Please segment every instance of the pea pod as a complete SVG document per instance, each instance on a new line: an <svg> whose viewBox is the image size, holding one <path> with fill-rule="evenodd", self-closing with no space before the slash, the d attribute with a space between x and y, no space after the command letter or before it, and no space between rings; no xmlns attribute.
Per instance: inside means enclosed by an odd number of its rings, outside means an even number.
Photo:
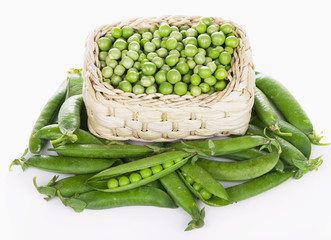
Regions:
<svg viewBox="0 0 331 240"><path fill-rule="evenodd" d="M320 156L314 159L307 159L303 154L303 153L290 143L285 140L282 138L274 134L270 131L266 131L268 132L267 134L276 139L279 143L281 147L282 151L280 155L280 158L285 161L288 165L294 166L300 169L301 170L297 172L297 178L301 177L302 175L303 174L308 172L309 171L316 170L322 163L323 161ZM251 135L264 135L264 133L263 129L258 127L251 124L250 123L246 133L246 134Z"/></svg>
<svg viewBox="0 0 331 240"><path fill-rule="evenodd" d="M15 165L20 165L24 171L29 166L40 169L52 172L70 174L81 174L94 173L99 172L108 168L112 166L117 159L106 159L98 158L100 159L86 158L78 158L58 156L44 155L34 155L26 159L23 157L20 159L15 159L10 166Z"/></svg>
<svg viewBox="0 0 331 240"><path fill-rule="evenodd" d="M68 90L67 91L67 98L70 98L71 96L80 95L82 94L83 84L82 69L76 69L72 68L67 71Z"/></svg>
<svg viewBox="0 0 331 240"><path fill-rule="evenodd" d="M44 127L39 130L35 135L38 138L42 139L51 140L53 145L61 145L67 143L73 142L80 144L103 144L103 142L99 140L99 139L88 132L81 129L79 129L75 130L74 134L72 135L63 137L63 135L59 128L59 124L52 124ZM73 140L72 136L74 135L75 137ZM58 140L61 139L60 141Z"/></svg>
<svg viewBox="0 0 331 240"><path fill-rule="evenodd" d="M145 156L154 152L158 152L160 149L152 149L146 146L134 145L126 144L128 145L111 145L89 144L67 144L65 145L56 147L48 150L54 151L60 155L64 156L75 157L80 157L103 158L116 158L137 157L141 157Z"/></svg>
<svg viewBox="0 0 331 240"><path fill-rule="evenodd" d="M253 158L259 157L267 154L267 152L259 150L260 149L250 148L252 149L241 150L243 151L236 152L229 154L219 156L225 158L238 161L247 160Z"/></svg>
<svg viewBox="0 0 331 240"><path fill-rule="evenodd" d="M199 159L197 160L196 164L203 168L210 173L211 176L217 180L228 181L239 181L246 180L258 177L268 172L273 169L276 165L279 159L279 153L275 151L274 152L268 153L264 155L254 158L237 162L224 162L215 160Z"/></svg>
<svg viewBox="0 0 331 240"><path fill-rule="evenodd" d="M47 102L43 108L32 130L29 141L29 149L31 153L39 153L43 147L46 143L46 141L36 137L35 134L38 131L43 127L51 123L56 116L60 107L64 101L65 100L67 85L66 81L64 81L49 100Z"/></svg>
<svg viewBox="0 0 331 240"><path fill-rule="evenodd" d="M274 140L270 139L260 136L240 136L238 137L228 138L217 140L212 140L212 149L210 142L205 140L178 142L170 145L170 147L179 150L187 150L192 147L192 150L201 151L205 154L212 156L218 156L232 153L252 148L259 146L271 146L269 145L279 146Z"/></svg>
<svg viewBox="0 0 331 240"><path fill-rule="evenodd" d="M221 204L218 202L224 203L224 200L231 202L231 201L226 191L222 185L218 182L204 169L196 164L188 163L182 166L178 172L179 175L188 188L203 202L210 206L218 206Z"/></svg>
<svg viewBox="0 0 331 240"><path fill-rule="evenodd" d="M58 119L59 127L63 135L66 135L71 136L80 126L80 114L83 103L83 99L82 95L75 95L70 97L64 102L59 111Z"/></svg>
<svg viewBox="0 0 331 240"><path fill-rule="evenodd" d="M110 192L116 192L123 191L138 187L144 185L148 183L156 180L172 172L184 165L192 155L188 153L179 151L172 152L167 152L156 155L131 162L107 169L91 177L88 181L88 185L93 188L99 191ZM151 174L146 175L146 178L140 174L142 170L144 170L147 169ZM125 184L121 184L121 178L126 180ZM154 171L155 167L159 167L160 170ZM136 176L136 180L132 180L132 176ZM111 185L109 184L115 182L116 185ZM166 169L165 164L169 164ZM129 178L126 176L130 174Z"/></svg>
<svg viewBox="0 0 331 240"><path fill-rule="evenodd" d="M70 198L63 198L60 192L57 193L63 204L72 208L77 212L81 212L85 209L90 209L97 210L128 206L151 206L167 208L178 208L174 202L166 192L157 188L149 187L139 187L131 190L120 192L111 192L113 193L106 192L94 191L86 192Z"/></svg>
<svg viewBox="0 0 331 240"><path fill-rule="evenodd" d="M159 179L161 183L168 193L180 207L188 213L192 218L187 227L184 231L192 230L198 228L204 227L204 219L205 213L204 208L200 211L190 191L183 182L176 172L173 172Z"/></svg>
<svg viewBox="0 0 331 240"><path fill-rule="evenodd" d="M282 138L290 143L303 153L305 157L309 158L311 153L311 144L309 138L302 132L289 123L285 122L287 121L280 120L279 122L279 126L282 132L283 131L290 131L292 134L292 136L282 136ZM256 118L251 121L252 124L262 128L266 127L265 126L260 119Z"/></svg>
<svg viewBox="0 0 331 240"><path fill-rule="evenodd" d="M290 123L298 129L307 135L310 140L313 144L318 144L323 145L325 144L320 143L322 136L316 134L313 128L313 124L307 115L293 95L288 91L288 89L275 79L262 73L256 73L256 84L259 89L267 96L268 96L285 118Z"/></svg>
<svg viewBox="0 0 331 240"><path fill-rule="evenodd" d="M77 194L79 194L93 190L93 189L89 187L86 183L87 179L94 175L92 174L83 174L81 175L77 175L61 179L61 180L57 181L57 180L59 176L54 176L46 186L38 186L36 182L36 177L33 178L34 187L35 186L39 193L47 195L47 198L44 199L48 200L57 195L57 191L59 191L63 197L71 197Z"/></svg>
<svg viewBox="0 0 331 240"><path fill-rule="evenodd" d="M279 124L279 119L277 115L269 101L263 92L257 88L255 89L254 98L254 109L258 116L266 126L276 134L280 136L290 136L293 134L291 133L285 133L280 131Z"/></svg>

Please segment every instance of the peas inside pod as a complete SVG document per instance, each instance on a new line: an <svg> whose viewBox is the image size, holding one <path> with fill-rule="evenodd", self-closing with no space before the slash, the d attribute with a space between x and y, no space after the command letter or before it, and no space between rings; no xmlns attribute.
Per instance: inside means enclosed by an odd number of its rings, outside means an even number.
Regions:
<svg viewBox="0 0 331 240"><path fill-rule="evenodd" d="M238 46L239 40L234 34L233 26L229 24L213 24L211 18L202 18L199 23L190 27L185 25L180 27L172 26L166 23L161 23L160 26L155 26L150 29L134 29L128 25L121 28L115 27L109 33L97 40L99 51L100 68L104 81L125 92L132 92L135 94L149 94L160 93L164 95L175 94L180 96L187 95L198 96L202 94L211 94L217 91L222 91L226 88L228 81L228 71L231 67L234 49Z"/></svg>

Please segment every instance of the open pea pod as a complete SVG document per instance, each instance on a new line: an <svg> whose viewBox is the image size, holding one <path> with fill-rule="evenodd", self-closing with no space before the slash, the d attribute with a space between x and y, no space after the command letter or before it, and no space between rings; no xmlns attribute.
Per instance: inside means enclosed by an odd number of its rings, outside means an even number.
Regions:
<svg viewBox="0 0 331 240"><path fill-rule="evenodd" d="M180 151L174 151L172 152L167 152L156 155L110 168L103 171L93 176L88 180L87 184L91 187L99 191L108 192L117 192L124 191L138 187L146 184L156 180L176 170L182 166L194 155L186 152ZM148 174L143 174L147 172Z"/></svg>
<svg viewBox="0 0 331 240"><path fill-rule="evenodd" d="M199 166L191 163L188 163L181 167L179 171L179 175L182 179L186 185L201 201L210 206L224 206L224 204L228 204L232 202L227 192L222 185L213 178L206 170Z"/></svg>

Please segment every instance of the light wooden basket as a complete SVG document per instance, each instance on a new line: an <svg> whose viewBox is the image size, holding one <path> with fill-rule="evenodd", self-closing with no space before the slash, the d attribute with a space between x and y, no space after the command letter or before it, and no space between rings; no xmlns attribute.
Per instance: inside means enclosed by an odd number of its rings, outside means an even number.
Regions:
<svg viewBox="0 0 331 240"><path fill-rule="evenodd" d="M186 95L182 96L174 95L165 95L158 93L149 95L145 94L136 95L132 93L126 93L103 81L98 57L99 53L97 42L99 38L110 32L113 27L131 26L135 30L142 28L150 28L165 22L178 27L185 25L191 26L199 22L201 16L160 16L162 17L135 18L117 22L109 25L105 25L95 29L88 37L86 41L83 69L84 82L83 97L87 109L89 130L97 136L111 140L129 140L154 142L171 141L181 139L200 139L233 134L244 134L248 126L254 99L255 78L254 67L251 55L251 48L244 30L234 22L213 17L212 22L217 24L230 23L234 28L234 35L239 38L239 45L235 48L230 70L227 78L229 82L225 90L211 94L203 94L197 97Z"/></svg>

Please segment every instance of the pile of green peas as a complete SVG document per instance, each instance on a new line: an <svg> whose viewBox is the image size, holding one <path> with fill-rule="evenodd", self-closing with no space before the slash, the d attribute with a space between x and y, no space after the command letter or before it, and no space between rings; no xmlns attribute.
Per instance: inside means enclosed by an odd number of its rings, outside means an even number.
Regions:
<svg viewBox="0 0 331 240"><path fill-rule="evenodd" d="M166 95L170 94L198 96L202 94L211 94L215 92L224 90L228 82L227 77L228 70L231 68L231 62L233 55L234 48L238 46L239 40L233 33L233 29L232 25L226 23L221 25L213 24L210 18L206 17L200 20L199 23L190 27L185 25L180 27L172 26L166 23L162 23L159 27L155 26L149 29L141 28L136 32L131 26L115 27L110 32L98 40L100 66L104 82L107 82L116 88L120 89L125 92L132 92L135 94L147 94L160 93Z"/></svg>
<svg viewBox="0 0 331 240"><path fill-rule="evenodd" d="M175 164L183 160L184 159L177 159L179 160L171 161L162 164L156 165L149 168L145 168L135 172L131 173L129 176L125 175L120 176L117 178L112 178L107 181L107 187L110 189L126 186L130 184L138 182L143 179L150 177L155 174L159 173L165 169L169 168Z"/></svg>
<svg viewBox="0 0 331 240"><path fill-rule="evenodd" d="M214 195L211 193L207 190L200 184L194 181L194 179L183 172L180 173L184 176L186 182L190 184L197 193L198 191L200 195L203 199L207 200L209 199Z"/></svg>

